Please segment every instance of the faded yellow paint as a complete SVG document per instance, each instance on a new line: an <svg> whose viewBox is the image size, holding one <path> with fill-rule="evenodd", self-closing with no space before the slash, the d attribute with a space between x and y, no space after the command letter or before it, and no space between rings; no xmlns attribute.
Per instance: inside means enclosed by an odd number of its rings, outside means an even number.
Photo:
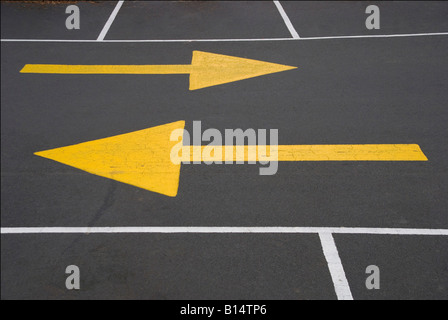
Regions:
<svg viewBox="0 0 448 320"><path fill-rule="evenodd" d="M115 180L169 196L176 197L178 189L180 172L180 164L176 165L171 162L170 157L171 148L178 142L170 142L170 135L173 130L184 128L186 122L181 121L160 126L125 134L65 147L34 153L36 155L56 161L88 172L93 174Z"/></svg>
<svg viewBox="0 0 448 320"><path fill-rule="evenodd" d="M182 137L177 141L170 141L171 133L176 130L183 130L185 124L184 120L172 123L138 131L70 146L34 153L36 155L56 161L88 172L93 174L115 180L172 197L176 196L178 191L181 163L172 163L171 154L173 147L182 146ZM393 144L389 145L290 145L268 146L214 146L214 152L210 154L211 146L184 146L179 149L182 163L198 160L203 162L208 161L294 161L424 161L428 160L418 145L414 144ZM203 152L208 147L210 152Z"/></svg>
<svg viewBox="0 0 448 320"><path fill-rule="evenodd" d="M191 65L63 65L41 64L28 64L19 72L24 73L53 74L190 74L192 69Z"/></svg>
<svg viewBox="0 0 448 320"><path fill-rule="evenodd" d="M294 67L254 60L235 57L198 51L194 51L191 65L66 65L44 64L26 64L20 72L22 73L53 74L190 74L190 91L223 84L274 73L295 69Z"/></svg>
<svg viewBox="0 0 448 320"><path fill-rule="evenodd" d="M297 162L302 161L428 161L418 144L371 144L369 145L290 145L268 146L214 146L214 154L210 154L202 152L208 146L186 146L182 148L182 162L203 161L242 161L246 162L251 161L263 161L277 159L282 162L291 161Z"/></svg>
<svg viewBox="0 0 448 320"><path fill-rule="evenodd" d="M190 90L195 90L251 78L265 75L275 73L296 69L296 67L287 66L278 64L224 55L208 53L199 51L194 51L192 61L192 71L190 75Z"/></svg>
<svg viewBox="0 0 448 320"><path fill-rule="evenodd" d="M367 144L365 145L326 145L292 146L279 146L279 158L282 161L428 161L418 144Z"/></svg>

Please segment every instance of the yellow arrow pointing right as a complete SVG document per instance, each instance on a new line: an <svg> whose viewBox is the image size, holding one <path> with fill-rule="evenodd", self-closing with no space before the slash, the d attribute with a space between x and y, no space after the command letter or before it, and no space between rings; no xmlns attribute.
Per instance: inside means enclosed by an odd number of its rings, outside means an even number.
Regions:
<svg viewBox="0 0 448 320"><path fill-rule="evenodd" d="M28 64L19 72L24 73L53 74L190 74L190 90L196 90L204 88L247 79L274 73L295 69L294 67L254 60L198 51L194 51L191 65L64 65L42 64Z"/></svg>

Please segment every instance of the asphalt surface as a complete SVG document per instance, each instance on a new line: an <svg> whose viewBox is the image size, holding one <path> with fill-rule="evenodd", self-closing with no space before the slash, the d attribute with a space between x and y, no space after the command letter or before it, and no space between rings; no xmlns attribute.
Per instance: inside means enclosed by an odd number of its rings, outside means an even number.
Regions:
<svg viewBox="0 0 448 320"><path fill-rule="evenodd" d="M448 78L448 36L427 36L423 37L347 39L303 41L156 43L65 43L1 42L1 227L172 226L280 226L414 228L447 229L448 187L447 142L448 134ZM84 298L165 299L335 299L336 295L318 235L41 235L1 235L1 299L80 299ZM201 120L203 128L279 129L279 144L419 144L429 162L325 162L280 163L277 176L258 176L259 165L182 165L178 197L171 198L97 176L32 155L36 152L144 129L184 119L190 131L194 120ZM448 299L448 237L334 235L354 299ZM105 39L218 39L291 37L273 2L124 3ZM448 32L448 3L377 3L382 9L382 30L369 31L364 27L365 3L284 2L284 8L301 37L343 35ZM27 64L189 64L194 49L299 67L294 70L189 92L187 75L54 75L18 73ZM1 39L96 39L114 7L114 2L81 3L81 30L65 30L65 5L47 6L1 3ZM82 289L76 292L65 289L65 267L72 264L81 267ZM379 265L382 277L381 290L366 290L366 266Z"/></svg>

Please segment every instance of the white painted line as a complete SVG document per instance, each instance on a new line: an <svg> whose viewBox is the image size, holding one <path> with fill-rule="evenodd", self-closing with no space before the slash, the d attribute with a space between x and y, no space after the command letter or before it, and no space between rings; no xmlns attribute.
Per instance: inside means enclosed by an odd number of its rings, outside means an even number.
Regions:
<svg viewBox="0 0 448 320"><path fill-rule="evenodd" d="M332 40L355 39L384 38L395 38L418 37L441 36L448 36L448 32L441 32L439 33L428 33L406 34L375 35L364 35L342 36L316 37L296 38L298 39L290 38L265 38L243 39L179 39L157 40L144 39L140 40L105 40L101 41L95 40L86 40L64 39L1 39L1 42L38 42L61 43L178 43L201 42L256 42L279 41L299 41L322 40Z"/></svg>
<svg viewBox="0 0 448 320"><path fill-rule="evenodd" d="M279 1L273 1L276 6L286 25L293 39L299 39L300 37L292 24L288 16Z"/></svg>
<svg viewBox="0 0 448 320"><path fill-rule="evenodd" d="M98 41L96 40L88 40L62 39L1 39L1 42L37 42L62 43L88 43L93 42L98 43ZM103 41L101 42L105 42L107 41Z"/></svg>
<svg viewBox="0 0 448 320"><path fill-rule="evenodd" d="M114 233L161 233L176 234L187 233L198 234L202 233L209 234L308 234L333 233L331 234L355 234L378 235L402 235L425 236L448 236L448 229L406 229L384 228L345 228L311 227L14 227L10 228L6 227L1 227L1 234L59 234L70 233L74 234L95 233L101 234Z"/></svg>
<svg viewBox="0 0 448 320"><path fill-rule="evenodd" d="M358 39L379 38L391 38L410 37L414 37L435 36L447 36L448 32L440 32L436 33L426 33L404 34L399 34L377 35L361 35L341 36L337 36L315 37L311 37L296 39L294 40L328 40L349 39Z"/></svg>
<svg viewBox="0 0 448 320"><path fill-rule="evenodd" d="M120 0L115 7L109 18L106 23L97 39L97 41L103 41L110 28L118 13L120 9L124 2L124 0Z"/></svg>
<svg viewBox="0 0 448 320"><path fill-rule="evenodd" d="M331 233L325 232L321 232L319 235L321 242L322 247L329 269L333 282L338 300L353 300L353 298L343 267L334 239Z"/></svg>
<svg viewBox="0 0 448 320"><path fill-rule="evenodd" d="M138 40L105 40L101 41L93 40L87 40L65 39L1 39L1 42L49 42L72 43L178 43L201 42L244 42L273 41L277 41L298 40L291 38L266 38L264 39L178 39L156 40L146 39Z"/></svg>

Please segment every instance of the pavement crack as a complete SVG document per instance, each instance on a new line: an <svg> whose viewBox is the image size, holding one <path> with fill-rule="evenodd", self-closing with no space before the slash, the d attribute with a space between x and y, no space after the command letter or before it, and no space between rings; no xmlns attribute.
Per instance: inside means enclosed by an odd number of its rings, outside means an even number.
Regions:
<svg viewBox="0 0 448 320"><path fill-rule="evenodd" d="M111 183L105 196L104 200L102 204L88 224L88 227L93 227L94 225L115 202L115 192L117 188L117 184L115 181L111 181Z"/></svg>
<svg viewBox="0 0 448 320"><path fill-rule="evenodd" d="M117 188L117 184L115 181L111 180L109 187L105 196L102 204L88 224L88 227L93 227L96 222L101 218L114 203L115 201L115 192ZM78 236L70 243L69 247L68 245L63 251L63 255L77 243L80 242L78 241L86 235L82 234Z"/></svg>

